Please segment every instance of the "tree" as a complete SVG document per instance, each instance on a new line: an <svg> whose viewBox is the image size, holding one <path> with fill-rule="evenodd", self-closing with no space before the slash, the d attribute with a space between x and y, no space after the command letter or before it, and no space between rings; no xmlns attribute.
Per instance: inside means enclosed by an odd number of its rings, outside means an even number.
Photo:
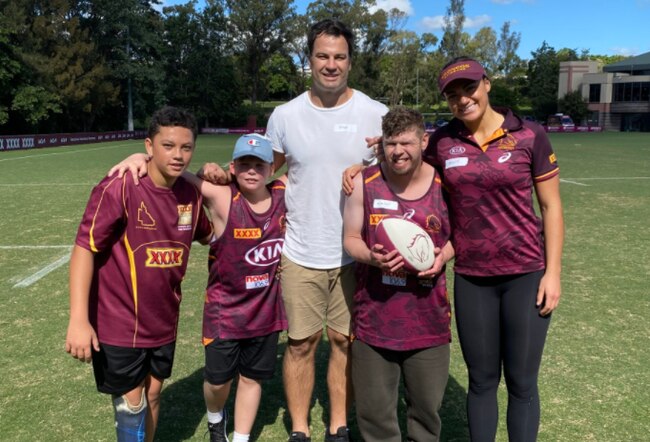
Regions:
<svg viewBox="0 0 650 442"><path fill-rule="evenodd" d="M260 84L260 70L263 65L274 53L286 51L286 45L290 38L291 24L295 16L293 0L225 0L226 14L229 19L229 31L235 45L235 49L239 52L241 64L244 72L250 81L250 92L251 104L256 105Z"/></svg>
<svg viewBox="0 0 650 442"><path fill-rule="evenodd" d="M239 77L236 73L235 62L229 36L225 31L227 20L223 3L218 0L208 0L203 10L199 12L195 8L195 2L163 8L165 32L163 56L165 68L165 95L167 102L190 109L205 126L230 120L233 113L238 113L243 96Z"/></svg>
<svg viewBox="0 0 650 442"><path fill-rule="evenodd" d="M493 75L498 74L495 61L497 57L497 39L494 30L490 27L482 27L467 44L464 51L464 54L477 60L484 66L489 75Z"/></svg>
<svg viewBox="0 0 650 442"><path fill-rule="evenodd" d="M412 86L416 79L418 65L417 64L420 57L421 47L421 43L419 37L414 32L406 31L399 31L390 37L387 50L385 55L382 59L382 64L381 77L390 105L394 105L401 104L407 87Z"/></svg>
<svg viewBox="0 0 650 442"><path fill-rule="evenodd" d="M450 0L450 4L446 12L444 19L443 36L440 43L440 50L444 58L448 60L464 55L463 34L463 25L465 20L464 7L464 0Z"/></svg>
<svg viewBox="0 0 650 442"><path fill-rule="evenodd" d="M558 101L558 110L563 113L571 116L574 122L578 124L585 120L590 113L587 101L584 99L580 90L576 90L568 93Z"/></svg>
<svg viewBox="0 0 650 442"><path fill-rule="evenodd" d="M534 114L540 121L544 121L548 115L555 113L557 108L557 96L559 77L559 61L555 50L544 41L541 47L531 53L532 57L528 64L528 85L527 92L531 100L532 109Z"/></svg>
<svg viewBox="0 0 650 442"><path fill-rule="evenodd" d="M520 33L510 31L510 22L506 21L502 25L498 42L497 43L496 66L494 73L499 74L509 79L521 64L521 60L516 53L520 43L521 37Z"/></svg>
<svg viewBox="0 0 650 442"><path fill-rule="evenodd" d="M136 121L140 127L144 126L149 115L164 103L164 70L161 52L163 26L162 15L153 7L159 4L159 0L77 0L80 20L83 28L88 30L91 40L95 43L97 54L105 60L112 84L119 86L119 100L115 107L106 109L109 118L105 117L103 122L112 128L130 126Z"/></svg>

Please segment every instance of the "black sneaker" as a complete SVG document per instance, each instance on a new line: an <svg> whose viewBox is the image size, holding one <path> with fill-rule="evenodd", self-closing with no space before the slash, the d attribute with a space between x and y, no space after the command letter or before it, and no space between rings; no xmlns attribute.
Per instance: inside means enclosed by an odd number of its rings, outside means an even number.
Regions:
<svg viewBox="0 0 650 442"><path fill-rule="evenodd" d="M225 407L223 410L223 416L222 420L218 423L208 423L208 430L210 437L210 442L230 442L227 436L227 432L226 428L227 424L227 413Z"/></svg>
<svg viewBox="0 0 650 442"><path fill-rule="evenodd" d="M327 428L324 442L351 442L350 433L349 428L342 426L337 429L336 434L331 434Z"/></svg>
<svg viewBox="0 0 650 442"><path fill-rule="evenodd" d="M306 435L305 433L301 432L292 432L289 437L288 442L311 442L311 438L307 436Z"/></svg>

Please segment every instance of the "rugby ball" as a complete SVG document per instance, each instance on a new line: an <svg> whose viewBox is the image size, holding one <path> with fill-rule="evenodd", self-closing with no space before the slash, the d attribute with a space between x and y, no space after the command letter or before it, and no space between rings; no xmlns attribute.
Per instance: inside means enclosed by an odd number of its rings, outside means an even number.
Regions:
<svg viewBox="0 0 650 442"><path fill-rule="evenodd" d="M414 273L430 269L433 265L435 257L434 252L434 244L428 233L419 225L411 220L400 218L384 218L379 223L376 228L375 234L376 242L382 245L388 253L395 249L403 257L405 270Z"/></svg>

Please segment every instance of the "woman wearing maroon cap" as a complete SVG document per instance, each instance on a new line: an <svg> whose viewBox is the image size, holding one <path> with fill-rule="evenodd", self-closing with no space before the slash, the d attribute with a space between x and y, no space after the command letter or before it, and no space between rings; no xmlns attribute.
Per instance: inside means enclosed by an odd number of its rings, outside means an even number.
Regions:
<svg viewBox="0 0 650 442"><path fill-rule="evenodd" d="M498 419L497 390L503 368L508 394L507 426L510 441L535 441L538 433L540 411L537 378L551 313L558 305L561 291L560 276L564 229L559 187L559 169L547 135L541 126L521 119L508 109L493 108L488 101L491 83L483 67L475 60L463 57L453 60L442 69L437 83L455 119L432 135L426 154L439 169L448 192L455 260L455 312L460 343L469 374L467 405L471 441L494 441ZM541 219L536 216L532 196L534 188L541 211Z"/></svg>

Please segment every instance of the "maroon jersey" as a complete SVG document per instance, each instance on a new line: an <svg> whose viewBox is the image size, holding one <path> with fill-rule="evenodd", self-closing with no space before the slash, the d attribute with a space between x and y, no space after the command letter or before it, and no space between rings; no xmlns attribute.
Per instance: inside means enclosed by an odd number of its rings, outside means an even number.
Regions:
<svg viewBox="0 0 650 442"><path fill-rule="evenodd" d="M95 265L90 297L90 320L96 331L100 342L111 345L144 348L161 346L175 341L181 295L181 282L185 273L191 244L194 239L202 239L211 234L211 227L202 207L202 200L196 188L180 177L171 189L156 187L149 177L142 178L138 187L127 174L126 178L106 177L93 189L77 233L76 244L95 253Z"/></svg>
<svg viewBox="0 0 650 442"><path fill-rule="evenodd" d="M541 221L535 214L532 197L533 184L556 176L559 172L555 156L547 136L542 127L534 123L523 121L508 110L497 110L505 115L505 120L501 128L482 146L478 146L461 122L455 119L448 125L436 131L430 139L426 155L441 171L445 187L450 196L449 201L452 226L453 243L455 250L455 272L475 276L518 274L544 269L545 261Z"/></svg>
<svg viewBox="0 0 650 442"><path fill-rule="evenodd" d="M272 197L271 207L264 214L258 214L253 211L234 183L230 185L232 193L229 215L223 234L210 245L209 276L203 322L203 341L206 346L215 339L242 339L267 335L273 332L286 329L287 325L277 271L284 242L284 232L285 212L284 197L285 185L280 181L275 181L267 185Z"/></svg>
<svg viewBox="0 0 650 442"><path fill-rule="evenodd" d="M451 339L450 326L450 307L447 294L444 269L435 279L420 279L415 275L403 272L391 273L384 272L377 267L357 263L357 287L354 298L353 319L353 334L363 342L377 347L401 351L430 347L449 343ZM421 226L428 232L436 246L442 247L448 241L450 229L446 205L442 197L441 184L437 176L433 180L429 191L422 197L416 200L405 200L398 197L388 186L379 166L372 166L363 171L364 189L364 222L362 234L365 242L370 248L376 243L375 236L376 226L381 219L388 216L407 217Z"/></svg>

